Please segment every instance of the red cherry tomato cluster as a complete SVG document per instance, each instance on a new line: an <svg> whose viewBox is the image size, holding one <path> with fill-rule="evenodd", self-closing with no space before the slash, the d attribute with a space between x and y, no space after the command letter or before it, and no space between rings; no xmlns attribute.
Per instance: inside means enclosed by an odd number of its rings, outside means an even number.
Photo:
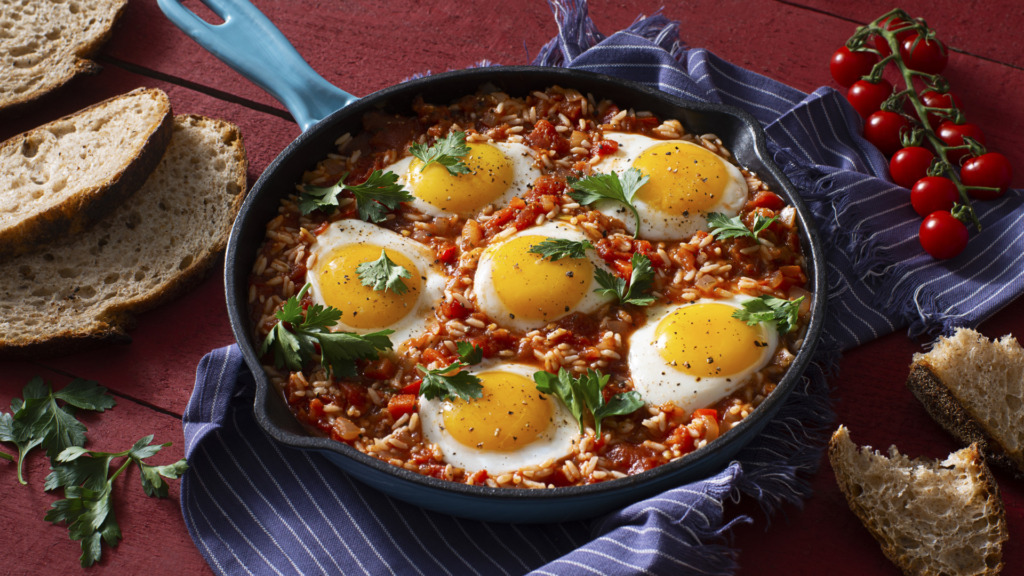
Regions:
<svg viewBox="0 0 1024 576"><path fill-rule="evenodd" d="M992 200L1004 194L1011 184L1012 168L1005 155L985 150L985 135L978 126L965 121L960 100L949 89L948 83L941 75L948 62L948 50L925 23L897 9L862 27L831 57L830 70L835 81L847 89L847 99L864 120L864 137L890 158L890 172L894 182L911 190L910 199L912 208L924 218L919 230L919 239L926 252L938 259L955 257L967 246L968 223L981 229L970 200ZM884 76L887 72L900 80L900 89Z"/></svg>

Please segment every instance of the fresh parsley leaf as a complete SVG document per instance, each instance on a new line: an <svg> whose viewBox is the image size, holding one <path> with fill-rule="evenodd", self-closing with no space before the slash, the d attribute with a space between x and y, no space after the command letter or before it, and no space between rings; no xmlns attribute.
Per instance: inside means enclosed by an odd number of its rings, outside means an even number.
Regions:
<svg viewBox="0 0 1024 576"><path fill-rule="evenodd" d="M553 262L559 260L564 257L577 259L586 257L586 250L595 248L588 240L577 241L559 238L548 238L543 241L530 247L529 253L535 253Z"/></svg>
<svg viewBox="0 0 1024 576"><path fill-rule="evenodd" d="M331 210L339 204L338 196L343 191L347 191L353 195L356 200L357 213L362 220L375 223L383 221L389 212L398 208L400 203L413 200L412 195L397 183L397 174L375 170L364 183L351 185L344 183L347 173L342 176L335 185L327 187L304 186L300 195L299 208L304 215L316 210Z"/></svg>
<svg viewBox="0 0 1024 576"><path fill-rule="evenodd" d="M363 286L369 286L378 291L390 290L397 295L408 293L408 288L401 278L411 278L411 273L388 258L384 249L382 249L380 258L372 262L364 262L358 265L356 271Z"/></svg>
<svg viewBox="0 0 1024 576"><path fill-rule="evenodd" d="M777 220L778 216L774 216L768 219L759 214L755 214L753 230L748 229L739 216L729 217L721 213L713 212L708 214L708 221L712 236L718 239L734 238L739 237L749 237L759 242L758 234L769 227L771 224Z"/></svg>
<svg viewBox="0 0 1024 576"><path fill-rule="evenodd" d="M293 371L298 371L316 355L316 345L320 347L321 364L329 371L339 377L356 377L356 360L365 359L377 360L379 350L391 350L393 346L388 336L394 331L385 330L361 335L347 332L332 332L328 329L341 318L341 310L312 303L304 312L300 302L311 286L307 283L297 295L289 298L275 316L279 321L269 332L260 349L261 356L273 351L275 365L279 368L285 367Z"/></svg>
<svg viewBox="0 0 1024 576"><path fill-rule="evenodd" d="M633 213L636 223L635 238L639 235L641 219L638 212L633 203L637 191L649 180L649 176L643 175L637 168L631 168L620 175L613 172L609 174L595 174L582 179L569 178L568 183L574 191L569 193L570 197L582 205L588 205L603 200L612 200L623 204Z"/></svg>
<svg viewBox="0 0 1024 576"><path fill-rule="evenodd" d="M595 279L601 287L593 291L603 295L610 295L616 297L620 303L641 306L648 306L657 299L648 295L653 284L654 274L650 259L641 253L634 253L631 259L633 270L628 283L624 280L612 273L600 268L595 270Z"/></svg>
<svg viewBox="0 0 1024 576"><path fill-rule="evenodd" d="M465 142L465 132L457 131L437 140L433 146L428 147L424 144L418 143L412 145L409 149L411 154L422 161L421 172L431 163L437 163L445 167L451 175L469 174L470 170L462 160L470 152L470 148Z"/></svg>
<svg viewBox="0 0 1024 576"><path fill-rule="evenodd" d="M46 480L46 490L64 489L64 498L53 503L45 519L52 523L66 522L71 539L81 541L81 566L88 567L100 560L102 555L102 542L115 547L122 537L113 509L113 482L133 463L139 467L144 492L151 497L167 497L168 487L164 478L178 479L188 467L184 458L172 464L157 466L144 461L171 443L152 445L153 435L138 440L129 450L117 453L90 451L75 445L64 450L57 456L52 471ZM125 459L111 475L110 464L117 458Z"/></svg>
<svg viewBox="0 0 1024 576"><path fill-rule="evenodd" d="M12 443L18 448L18 481L24 485L23 466L26 455L35 447L42 447L53 461L65 448L84 445L86 438L86 427L73 416L76 408L101 412L116 405L115 399L107 394L107 389L92 381L76 379L56 393L42 378L34 377L23 389L24 399L15 398L11 403L11 414L0 414L0 441Z"/></svg>
<svg viewBox="0 0 1024 576"><path fill-rule="evenodd" d="M546 371L538 371L533 375L538 391L558 397L577 420L581 434L584 430L584 409L589 412L594 421L596 435L600 437L602 419L611 416L629 414L643 406L643 399L637 391L616 394L606 402L602 391L611 377L598 371L588 369L587 374L576 377L561 367L557 376Z"/></svg>
<svg viewBox="0 0 1024 576"><path fill-rule="evenodd" d="M457 349L460 360L468 365L474 365L480 363L483 358L483 349L468 342L457 342Z"/></svg>
<svg viewBox="0 0 1024 576"><path fill-rule="evenodd" d="M450 400L458 397L468 400L482 397L482 388L479 378L462 370L470 365L465 362L458 361L442 368L430 370L421 365L417 365L417 369L422 373L422 381L419 394L427 399L439 398L443 400Z"/></svg>
<svg viewBox="0 0 1024 576"><path fill-rule="evenodd" d="M732 316L745 322L749 325L754 325L760 322L774 323L780 333L789 333L797 327L799 309L804 297L800 297L795 300L780 299L765 295L743 302L743 309L735 311Z"/></svg>

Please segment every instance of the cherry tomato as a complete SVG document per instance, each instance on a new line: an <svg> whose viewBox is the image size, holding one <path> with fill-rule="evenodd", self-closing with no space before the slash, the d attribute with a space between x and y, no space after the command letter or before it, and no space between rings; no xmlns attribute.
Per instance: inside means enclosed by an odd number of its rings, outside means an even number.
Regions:
<svg viewBox="0 0 1024 576"><path fill-rule="evenodd" d="M880 109L881 105L893 92L893 85L887 81L883 79L876 83L871 83L864 80L859 80L853 83L848 90L847 97L851 104L864 119Z"/></svg>
<svg viewBox="0 0 1024 576"><path fill-rule="evenodd" d="M881 27L889 31L899 31L896 33L897 45L900 45L904 39L914 34L913 23L898 17L893 17L887 19L880 23ZM884 56L891 54L891 49L887 41L879 35L875 37L876 49Z"/></svg>
<svg viewBox="0 0 1024 576"><path fill-rule="evenodd" d="M901 134L909 129L909 123L907 119L898 113L880 110L871 114L866 120L864 130L864 137L881 151L885 156L890 156L902 148Z"/></svg>
<svg viewBox="0 0 1024 576"><path fill-rule="evenodd" d="M945 68L948 61L948 49L938 40L934 38L929 40L922 37L918 34L914 34L900 41L900 54L906 66L910 69L929 74L940 74Z"/></svg>
<svg viewBox="0 0 1024 576"><path fill-rule="evenodd" d="M890 173L894 182L906 188L911 188L917 181L926 176L927 170L934 159L932 152L925 148L917 146L902 148L894 154L890 162Z"/></svg>
<svg viewBox="0 0 1024 576"><path fill-rule="evenodd" d="M920 100L926 107L933 108L942 108L949 109L951 108L962 109L961 99L951 92L941 93L929 90L920 94ZM927 118L930 124L934 127L948 118L939 115L935 112L928 111Z"/></svg>
<svg viewBox="0 0 1024 576"><path fill-rule="evenodd" d="M969 123L956 124L950 121L943 121L938 127L936 133L940 139L948 146L960 146L965 143L963 139L965 136L973 139L983 146L985 143L984 135L979 127L975 124ZM954 164L959 164L960 160L965 157L971 155L967 148L947 151L947 158Z"/></svg>
<svg viewBox="0 0 1024 576"><path fill-rule="evenodd" d="M935 176L926 176L917 181L911 189L911 205L918 214L923 217L937 211L951 211L954 203L959 199L959 193L954 182L945 177Z"/></svg>
<svg viewBox="0 0 1024 576"><path fill-rule="evenodd" d="M968 232L966 226L947 211L938 211L930 214L924 219L919 229L919 241L926 252L936 259L945 259L952 258L961 253L966 246L968 239Z"/></svg>
<svg viewBox="0 0 1024 576"><path fill-rule="evenodd" d="M874 65L878 60L878 56L872 52L862 51L851 51L844 45L832 55L830 66L830 71L835 81L843 87L848 87L870 73Z"/></svg>
<svg viewBox="0 0 1024 576"><path fill-rule="evenodd" d="M960 175L962 183L968 187L976 186L999 189L997 191L987 190L975 190L969 189L968 192L972 197L985 200L995 199L1003 195L1010 186L1012 178L1012 168L1008 159L1003 155L997 152L988 152L988 153L969 159L962 166Z"/></svg>

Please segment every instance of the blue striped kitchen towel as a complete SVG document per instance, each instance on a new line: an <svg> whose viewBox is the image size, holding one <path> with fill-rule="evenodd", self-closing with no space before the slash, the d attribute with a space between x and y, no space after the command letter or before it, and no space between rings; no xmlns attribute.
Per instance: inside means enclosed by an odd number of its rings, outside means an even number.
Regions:
<svg viewBox="0 0 1024 576"><path fill-rule="evenodd" d="M824 87L809 95L730 64L701 49L687 49L679 43L678 24L660 15L640 19L627 29L606 38L592 25L583 0L552 2L560 34L542 50L536 63L590 70L641 82L688 99L726 103L749 111L764 124L775 160L800 191L815 216L829 257L829 312L817 359L775 421L722 472L704 480L676 488L593 521L538 525L507 525L464 520L420 509L390 498L355 481L320 456L275 445L253 420L253 381L235 345L213 351L199 365L195 390L183 419L189 468L180 487L185 522L199 550L218 574L638 574L731 574L737 569L735 552L726 543L731 526L750 519L727 514L723 504L730 499L753 498L770 514L785 502L799 504L807 495L806 475L815 469L831 418L825 373L841 351L909 325L913 334L947 330L954 325L975 325L1020 294L1024 285L1024 196L1013 190L1001 200L977 206L985 228L957 260L933 262L916 244L917 215L908 207L907 192L886 180L886 160L859 136L861 120L836 91Z"/></svg>

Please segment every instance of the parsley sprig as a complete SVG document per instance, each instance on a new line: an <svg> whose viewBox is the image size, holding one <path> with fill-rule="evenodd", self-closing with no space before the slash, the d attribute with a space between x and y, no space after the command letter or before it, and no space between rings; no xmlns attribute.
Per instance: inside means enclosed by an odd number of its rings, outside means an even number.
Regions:
<svg viewBox="0 0 1024 576"><path fill-rule="evenodd" d="M470 170L462 160L471 151L465 140L465 132L457 131L437 140L433 146L427 146L421 143L417 143L410 146L409 150L411 154L422 161L421 172L432 163L436 163L445 167L451 175L469 174Z"/></svg>
<svg viewBox="0 0 1024 576"><path fill-rule="evenodd" d="M543 241L531 247L528 253L535 253L553 262L565 257L577 259L584 258L586 254L586 250L595 248L588 240L577 241L568 239L554 238L548 238Z"/></svg>
<svg viewBox="0 0 1024 576"><path fill-rule="evenodd" d="M635 168L631 168L620 175L614 172L607 174L595 174L582 179L569 178L567 182L573 190L568 195L581 205L588 205L603 200L610 200L618 202L624 205L633 213L636 223L636 229L633 235L635 239L639 235L641 221L640 216L634 204L634 199L637 192L650 179Z"/></svg>
<svg viewBox="0 0 1024 576"><path fill-rule="evenodd" d="M620 303L641 306L648 306L657 299L648 295L653 284L654 274L650 259L645 255L638 253L634 253L631 260L633 270L628 282L612 273L600 268L595 270L595 279L602 288L594 289L598 294L615 296Z"/></svg>
<svg viewBox="0 0 1024 576"><path fill-rule="evenodd" d="M316 345L320 348L321 364L336 376L353 378L357 376L355 361L362 359L377 360L379 351L393 349L389 336L394 331L386 330L361 335L347 332L332 332L328 329L335 325L342 315L342 310L313 303L304 311L300 302L312 285L307 283L296 296L289 298L275 316L279 321L269 332L260 349L261 356L273 351L275 365L279 368L284 367L297 372L316 354Z"/></svg>
<svg viewBox="0 0 1024 576"><path fill-rule="evenodd" d="M360 219L368 222L377 223L383 221L388 213L398 208L399 203L413 201L413 196L397 183L398 176L390 171L375 170L366 181L360 184L349 185L343 182L349 173L344 174L335 185L324 187L304 186L300 197L299 208L304 215L317 210L330 210L339 205L338 195L345 190L352 194L356 201L357 212Z"/></svg>
<svg viewBox="0 0 1024 576"><path fill-rule="evenodd" d="M470 365L474 365L480 363L483 358L483 349L469 342L458 342L457 345L458 354L461 361Z"/></svg>
<svg viewBox="0 0 1024 576"><path fill-rule="evenodd" d="M606 402L602 391L611 377L598 371L588 369L587 373L575 378L565 368L560 368L557 375L544 371L539 371L534 374L534 380L538 391L558 397L569 410L578 423L580 432L584 432L584 419L588 411L594 421L596 435L601 436L601 423L603 419L610 416L630 414L641 407L644 403L640 394L635 391L616 394Z"/></svg>
<svg viewBox="0 0 1024 576"><path fill-rule="evenodd" d="M439 398L443 400L451 400L458 396L466 401L482 397L482 386L479 378L463 370L483 360L483 349L468 342L459 342L457 345L459 360L441 368L430 370L421 365L416 365L422 376L422 381L419 394L427 399Z"/></svg>
<svg viewBox="0 0 1024 576"><path fill-rule="evenodd" d="M755 214L753 225L753 230L749 229L742 221L739 216L729 217L721 213L711 212L707 218L712 237L719 239L733 238L740 237L749 237L760 243L758 235L764 230L777 220L778 216L774 216L770 219L766 218L759 214Z"/></svg>
<svg viewBox="0 0 1024 576"><path fill-rule="evenodd" d="M139 467L143 490L150 497L165 498L168 494L168 486L164 479L178 479L188 467L184 458L169 465L151 465L144 461L171 443L152 445L153 435L138 440L129 450L115 453L91 451L78 446L70 446L58 454L51 472L46 479L44 488L49 491L64 488L64 498L53 503L44 519L54 524L66 522L71 539L81 541L81 566L88 567L100 560L102 553L101 543L105 542L114 547L123 538L113 510L113 495L114 481L133 463ZM110 474L110 465L116 458L125 458L114 472Z"/></svg>
<svg viewBox="0 0 1024 576"><path fill-rule="evenodd" d="M87 428L74 417L75 409L81 409L102 412L116 405L113 397L107 394L107 389L92 381L75 379L57 393L41 378L35 377L22 389L24 399L14 398L11 402L11 413L0 413L0 442L11 442L18 448L17 465L18 480L23 485L27 484L23 476L23 465L26 455L37 446L43 448L52 460L68 447L85 445ZM7 460L13 460L12 456L1 452Z"/></svg>
<svg viewBox="0 0 1024 576"><path fill-rule="evenodd" d="M390 290L399 296L408 292L408 288L402 280L404 278L411 278L411 273L388 258L384 249L382 249L380 258L372 262L363 262L357 266L356 271L363 286L370 286L375 290L379 291Z"/></svg>
<svg viewBox="0 0 1024 576"><path fill-rule="evenodd" d="M743 302L743 309L733 312L733 317L745 321L749 326L762 322L775 324L780 333L789 333L797 327L799 309L804 297L800 297L795 300L780 299L765 295Z"/></svg>

